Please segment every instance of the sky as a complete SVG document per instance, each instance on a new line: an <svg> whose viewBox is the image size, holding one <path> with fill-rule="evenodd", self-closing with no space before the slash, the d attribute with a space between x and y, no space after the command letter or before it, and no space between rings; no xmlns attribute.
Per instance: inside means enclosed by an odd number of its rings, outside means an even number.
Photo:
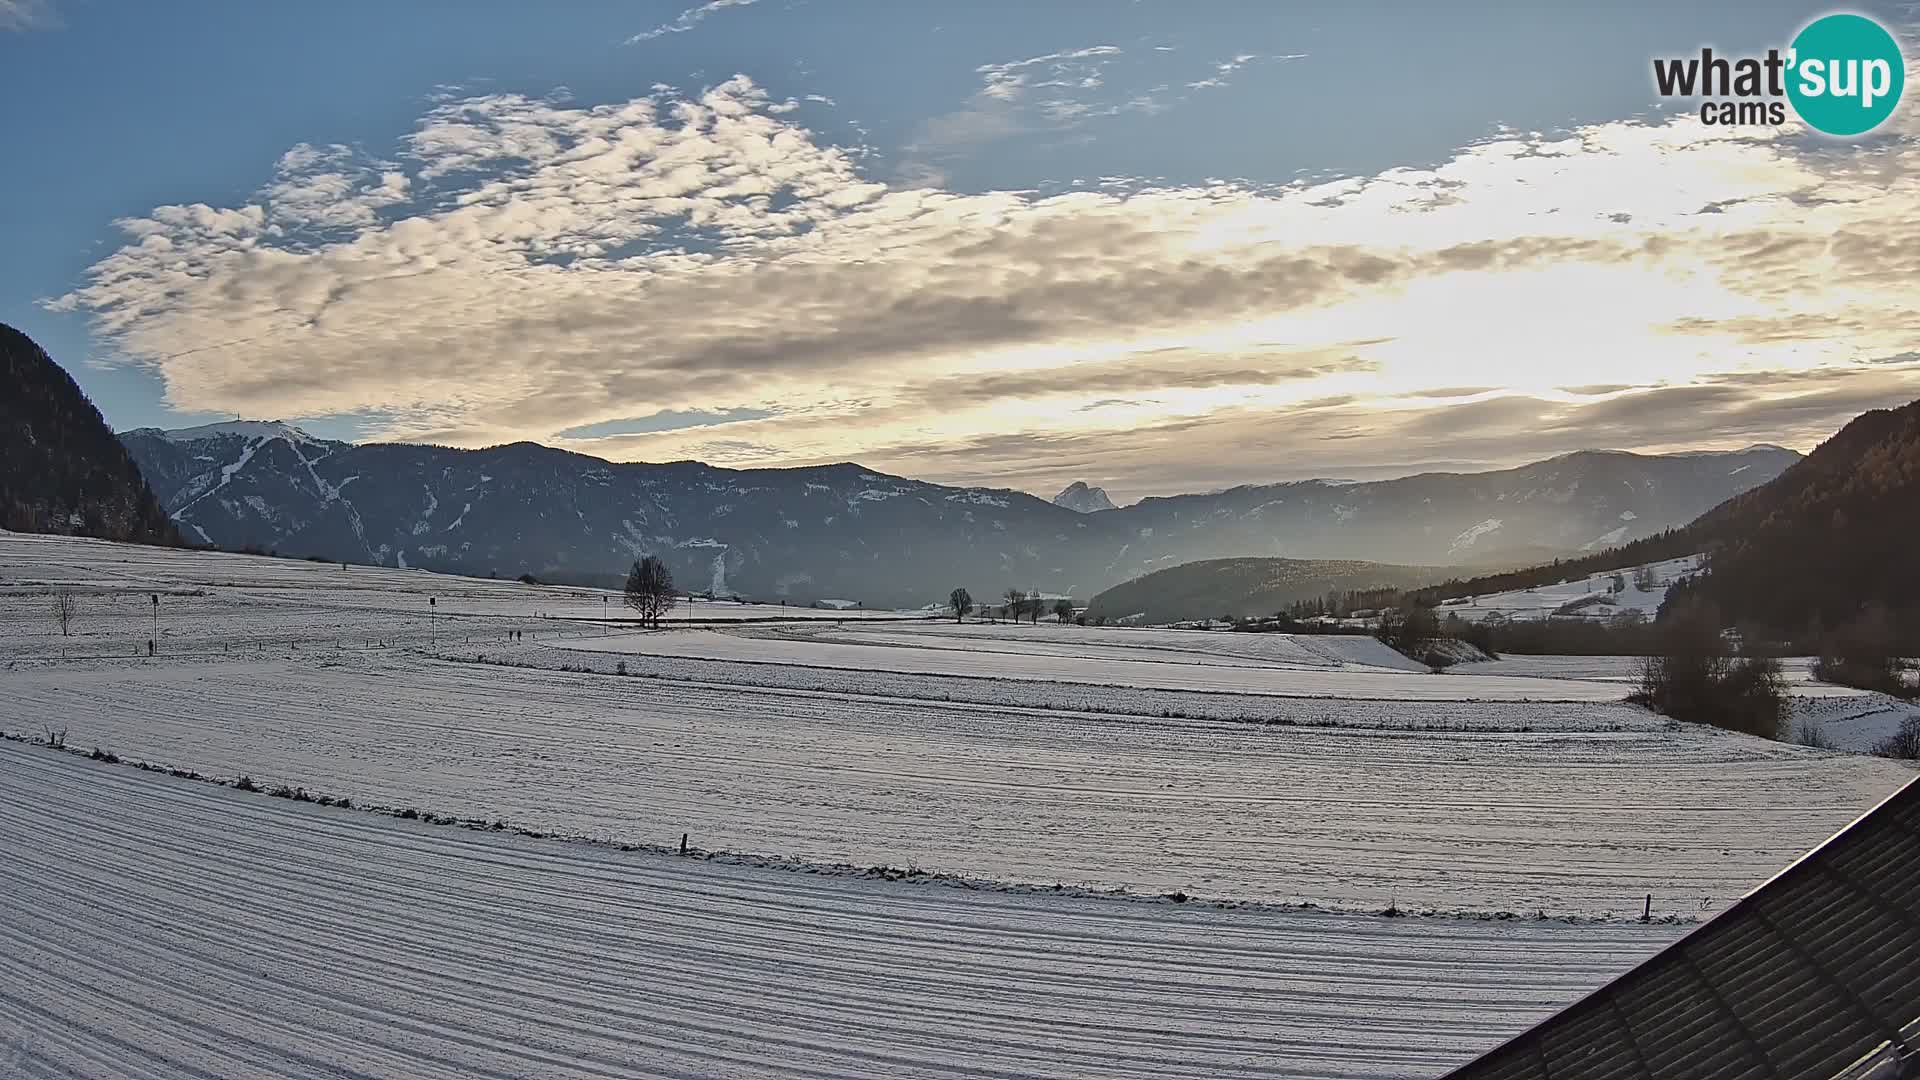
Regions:
<svg viewBox="0 0 1920 1080"><path fill-rule="evenodd" d="M1 319L30 334L76 377L116 429L282 418L325 437L484 446L527 439L608 458L761 467L847 461L932 481L1054 492L1082 478L1121 500L1256 482L1499 467L1589 447L1661 452L1773 443L1807 449L1859 412L1920 397L1920 114L1910 99L1874 134L1837 141L1797 125L1711 126L1653 88L1652 57L1765 53L1830 6L1780 2L1588 5L1102 2L923 4L818 0L265 4L0 0ZM1888 26L1913 57L1920 5L1856 6Z"/></svg>

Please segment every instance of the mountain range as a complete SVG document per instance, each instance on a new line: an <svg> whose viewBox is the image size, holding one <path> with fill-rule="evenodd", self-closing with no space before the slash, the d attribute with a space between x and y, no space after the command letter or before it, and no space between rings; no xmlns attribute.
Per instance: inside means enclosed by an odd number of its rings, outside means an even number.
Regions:
<svg viewBox="0 0 1920 1080"><path fill-rule="evenodd" d="M1828 632L1860 620L1884 626L1909 654L1920 651L1920 561L1913 556L1920 539L1920 400L1900 407L1865 412L1770 481L1729 498L1688 523L1587 554L1475 576L1460 576L1414 591L1413 598L1428 605L1463 596L1524 590L1695 554L1705 556L1705 572L1666 592L1667 599L1709 603L1721 622L1806 648L1821 648Z"/></svg>
<svg viewBox="0 0 1920 1080"><path fill-rule="evenodd" d="M1084 597L1141 574L1200 559L1261 555L1422 565L1507 565L1616 544L1683 524L1725 499L1771 479L1800 457L1779 447L1663 456L1583 451L1512 469L1467 474L1433 473L1367 483L1310 480L1144 500L1126 507L1083 511L1012 490L939 485L888 475L850 463L782 469L725 469L693 462L618 463L526 442L476 450L405 444L355 444L316 438L286 423L248 421L172 431L139 428L120 437L189 542L434 570L613 584L642 553L663 556L680 586L770 600L857 599L870 607L938 603L957 584L989 597L1010 586Z"/></svg>

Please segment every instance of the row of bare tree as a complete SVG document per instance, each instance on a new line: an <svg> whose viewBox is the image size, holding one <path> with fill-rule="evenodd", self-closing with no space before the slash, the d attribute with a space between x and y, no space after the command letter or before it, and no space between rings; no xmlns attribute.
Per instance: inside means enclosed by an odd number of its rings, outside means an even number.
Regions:
<svg viewBox="0 0 1920 1080"><path fill-rule="evenodd" d="M1024 617L1036 624L1041 616L1050 612L1062 624L1069 622L1074 618L1074 608L1070 599L1060 598L1053 600L1049 609L1048 600L1037 591L1029 592L1010 587L1004 595L1004 602L996 609L999 615L1017 622ZM963 587L954 589L950 594L948 607L958 622L978 610L996 610L992 609L978 609L969 591Z"/></svg>

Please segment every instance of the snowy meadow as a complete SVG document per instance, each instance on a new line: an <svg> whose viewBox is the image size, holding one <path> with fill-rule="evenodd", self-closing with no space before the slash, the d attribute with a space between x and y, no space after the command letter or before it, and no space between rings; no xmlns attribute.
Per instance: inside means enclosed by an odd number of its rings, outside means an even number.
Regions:
<svg viewBox="0 0 1920 1080"><path fill-rule="evenodd" d="M1889 761L1683 726L1624 703L1625 685L1607 662L1510 662L1436 676L1368 639L992 624L879 613L699 603L668 630L639 631L614 596L591 590L0 533L0 843L19 856L0 862L0 1047L27 1046L58 1075L608 1076L1429 1076L1503 1039L1679 937L1899 786L1911 771Z"/></svg>

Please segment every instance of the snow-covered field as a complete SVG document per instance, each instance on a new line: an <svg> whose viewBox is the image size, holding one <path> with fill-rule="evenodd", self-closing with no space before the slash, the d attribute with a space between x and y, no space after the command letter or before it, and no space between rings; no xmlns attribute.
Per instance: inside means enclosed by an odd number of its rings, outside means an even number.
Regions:
<svg viewBox="0 0 1920 1080"><path fill-rule="evenodd" d="M205 553L0 531L0 624L13 630L0 645L0 659L36 656L127 656L143 652L157 625L161 652L223 652L270 647L371 647L500 641L513 630L529 641L596 635L622 629L635 618L619 593L606 590L432 574L420 571L255 556ZM823 609L700 600L678 604L670 614L674 623L812 619L830 621L924 618L926 613ZM76 610L67 636L55 628L51 603L60 589L73 593Z"/></svg>
<svg viewBox="0 0 1920 1080"><path fill-rule="evenodd" d="M1812 680L1813 657L1787 657L1780 662L1791 699L1792 714L1787 723L1789 738L1818 738L1841 750L1869 754L1881 741L1896 733L1907 718L1920 715L1920 704L1879 693ZM1451 670L1457 674L1563 679L1630 684L1638 679L1642 658L1629 656L1509 656L1502 659L1461 665Z"/></svg>
<svg viewBox="0 0 1920 1080"><path fill-rule="evenodd" d="M1882 693L1867 690L1814 696L1794 695L1794 737L1803 738L1810 734L1842 750L1870 752L1882 741L1896 734L1908 719L1920 718L1920 702L1907 701Z"/></svg>
<svg viewBox="0 0 1920 1080"><path fill-rule="evenodd" d="M565 650L906 674L985 678L1015 682L1060 682L1107 686L1281 696L1414 701L1618 701L1625 695L1621 686L1570 680L1488 677L1466 679L1408 670L1409 665L1376 666L1316 656L1297 661L1254 661L1235 655L1177 654L1150 648L1142 658L1123 657L1133 630L1074 627L1084 637L1077 643L1038 640L1025 647L1004 639L960 641L932 633L884 635L817 635L803 627L765 632L677 631L631 633L563 641ZM1328 638L1378 649L1388 651L1366 638ZM1196 637L1220 640L1228 636L1194 632ZM1279 635L1247 635L1249 642Z"/></svg>
<svg viewBox="0 0 1920 1080"><path fill-rule="evenodd" d="M635 842L667 843L686 831L698 846L832 863L908 865L993 881L1076 885L1378 910L1397 900L1400 907L1631 915L1650 891L1663 912L1717 910L1892 789L1908 773L1889 763L1653 723L1622 731L1395 731L1155 719L677 682L451 662L353 657L156 666L128 663L5 673L10 731L65 725L74 746L383 803ZM1451 705L1462 712L1551 706Z"/></svg>
<svg viewBox="0 0 1920 1080"><path fill-rule="evenodd" d="M0 1074L191 1076L958 1075L962 1076L1428 1076L1513 1032L1675 937L1684 924L1627 924L1651 892L1656 913L1686 921L1720 909L1905 781L1903 765L1680 726L1621 702L1623 683L1594 663L1433 676L1364 638L833 619L640 633L595 624L593 591L0 534L0 729L196 771L568 836L732 854L716 861L467 830L261 797L7 743L0 754ZM48 601L63 583L81 598L71 637L58 633ZM159 655L134 657L151 630L151 594L161 593ZM881 865L927 872L896 883L861 872ZM1448 914L1384 920L1385 907Z"/></svg>
<svg viewBox="0 0 1920 1080"><path fill-rule="evenodd" d="M1409 731L1578 732L1666 729L1668 721L1645 710L1610 701L1553 701L1555 683L1528 683L1536 699L1490 702L1472 698L1473 685L1448 682L1457 699L1413 701L1410 697L1346 697L1304 696L1295 691L1243 693L965 675L946 675L852 667L820 667L759 661L736 661L571 648L566 641L442 650L444 658L557 671L592 672L779 690L821 691L869 697L997 706L1013 703L1023 707L1171 719L1206 719L1277 725Z"/></svg>
<svg viewBox="0 0 1920 1080"><path fill-rule="evenodd" d="M459 829L267 798L7 743L0 750L0 1075L123 1078L342 1076L399 1080L658 1076L805 1077L1423 1077L1437 1074L1610 978L1675 936L1676 927L1410 919L1213 909L990 893L773 871Z"/></svg>
<svg viewBox="0 0 1920 1080"><path fill-rule="evenodd" d="M805 628L816 636L855 642L991 652L1219 664L1237 660L1280 666L1323 668L1374 668L1423 672L1427 669L1368 636L1257 634L1154 628L1106 628L1063 625L1050 620L1029 624L941 621L906 625L870 625L831 629Z"/></svg>
<svg viewBox="0 0 1920 1080"><path fill-rule="evenodd" d="M1651 618L1657 611L1671 584L1699 570L1701 556L1695 555L1646 564L1653 576L1652 587L1642 591L1635 582L1639 567L1579 576L1561 583L1536 588L1472 596L1446 601L1437 609L1440 615L1454 614L1471 623L1492 618L1539 619L1556 614L1589 618L1609 618L1633 612ZM1610 592L1616 573L1626 587L1620 592Z"/></svg>

